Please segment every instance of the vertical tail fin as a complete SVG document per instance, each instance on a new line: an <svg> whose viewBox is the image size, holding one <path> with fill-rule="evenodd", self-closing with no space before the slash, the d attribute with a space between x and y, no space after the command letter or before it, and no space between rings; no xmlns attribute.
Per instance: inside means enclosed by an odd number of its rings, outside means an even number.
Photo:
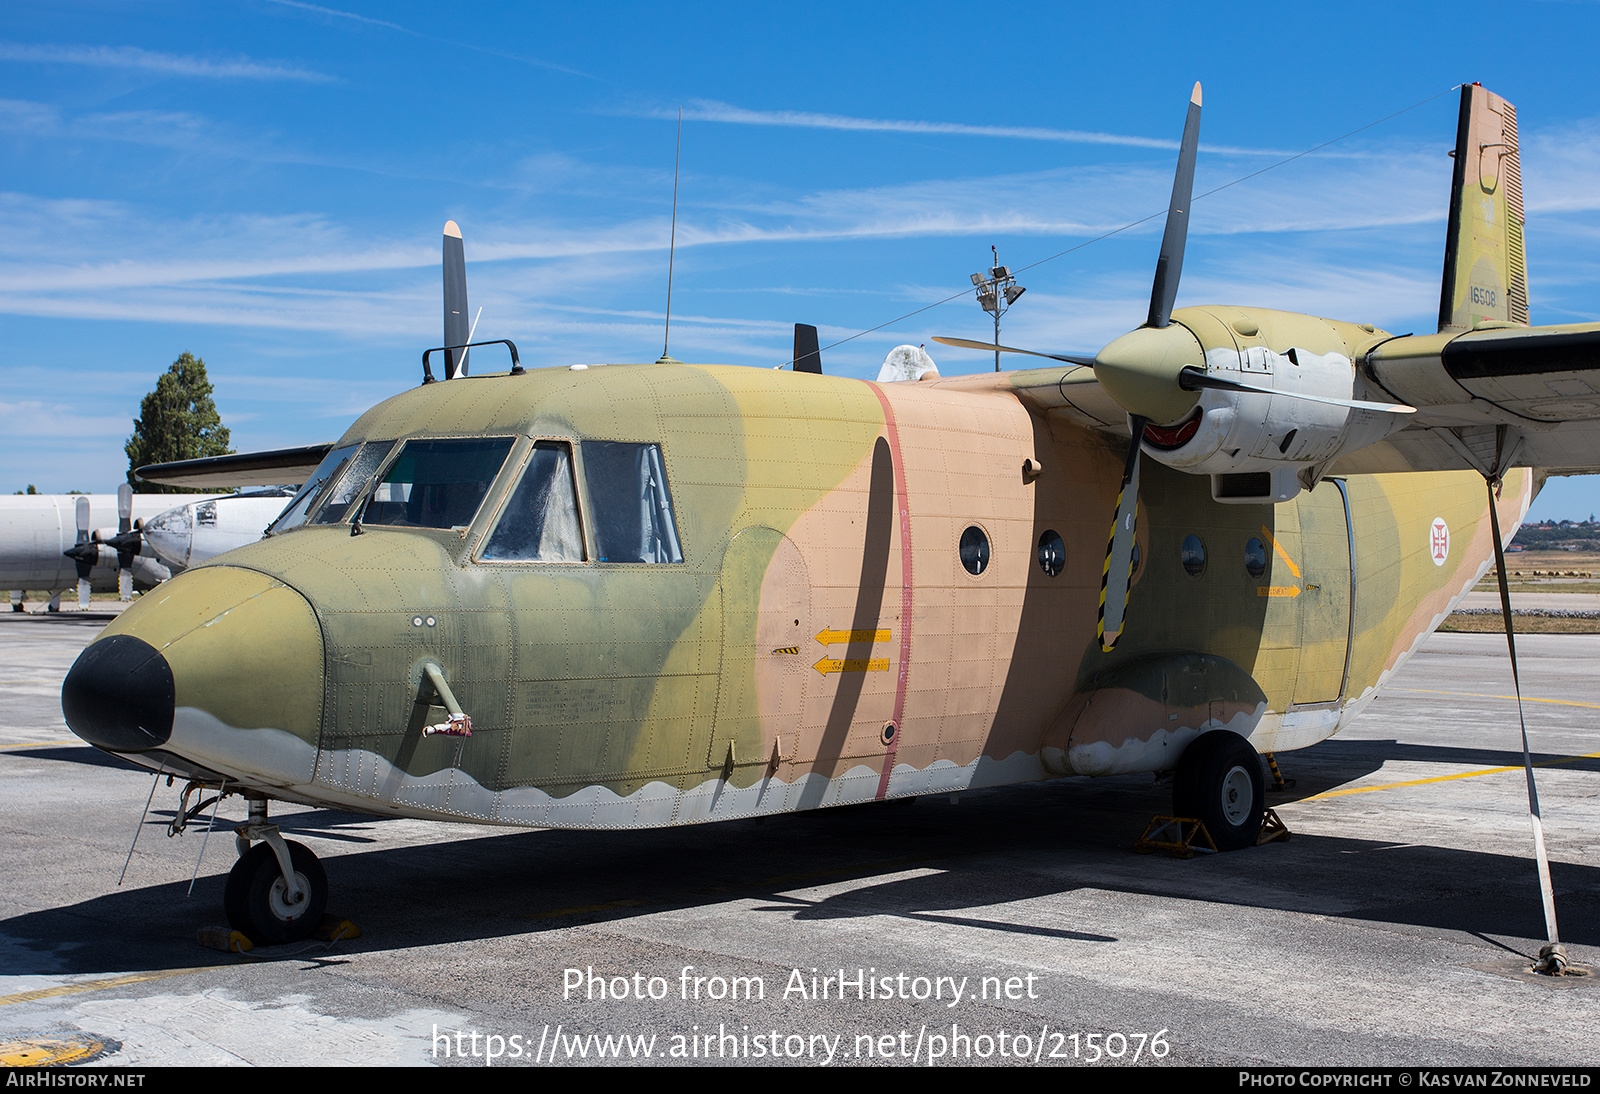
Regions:
<svg viewBox="0 0 1600 1094"><path fill-rule="evenodd" d="M1515 106L1477 84L1466 84L1462 90L1439 318L1439 331L1466 331L1486 320L1528 325L1529 317L1523 230L1523 209Z"/></svg>

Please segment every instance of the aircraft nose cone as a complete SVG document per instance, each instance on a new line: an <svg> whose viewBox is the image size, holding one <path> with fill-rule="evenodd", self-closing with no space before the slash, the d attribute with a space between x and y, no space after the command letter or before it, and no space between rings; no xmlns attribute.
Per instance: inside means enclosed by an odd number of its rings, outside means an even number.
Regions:
<svg viewBox="0 0 1600 1094"><path fill-rule="evenodd" d="M86 648L63 684L63 707L69 726L82 738L111 751L133 753L156 750L205 769L263 785L292 786L311 778L320 734L324 686L323 644L318 620L305 594L259 571L212 564L176 576L131 605Z"/></svg>
<svg viewBox="0 0 1600 1094"><path fill-rule="evenodd" d="M89 646L70 669L63 686L62 705L67 724L79 736L94 745L116 752L141 752L164 745L171 735L175 706L175 689L173 671L164 656L148 643L130 634L113 635Z"/></svg>
<svg viewBox="0 0 1600 1094"><path fill-rule="evenodd" d="M164 512L145 522L142 527L144 538L158 558L170 567L182 568L188 565L193 533L191 507L185 506Z"/></svg>

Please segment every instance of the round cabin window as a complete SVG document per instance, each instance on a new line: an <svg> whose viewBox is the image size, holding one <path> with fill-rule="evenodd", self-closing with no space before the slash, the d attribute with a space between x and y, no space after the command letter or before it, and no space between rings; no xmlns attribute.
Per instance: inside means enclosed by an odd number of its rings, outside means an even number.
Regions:
<svg viewBox="0 0 1600 1094"><path fill-rule="evenodd" d="M986 533L978 526L968 526L961 535L959 543L959 553L962 565L971 574L975 576L982 574L988 565L990 554L990 545Z"/></svg>
<svg viewBox="0 0 1600 1094"><path fill-rule="evenodd" d="M1186 572L1191 576L1198 576L1205 570L1206 558L1204 544L1197 535L1189 534L1184 538L1181 548L1181 561Z"/></svg>
<svg viewBox="0 0 1600 1094"><path fill-rule="evenodd" d="M1065 565L1066 551L1064 542L1058 533L1053 530L1047 530L1041 535L1038 545L1038 561L1041 568L1046 575L1053 578L1061 573Z"/></svg>
<svg viewBox="0 0 1600 1094"><path fill-rule="evenodd" d="M1267 563L1267 557L1265 547L1260 539L1252 537L1248 541L1245 547L1245 564L1247 571L1252 578L1259 578L1264 575Z"/></svg>

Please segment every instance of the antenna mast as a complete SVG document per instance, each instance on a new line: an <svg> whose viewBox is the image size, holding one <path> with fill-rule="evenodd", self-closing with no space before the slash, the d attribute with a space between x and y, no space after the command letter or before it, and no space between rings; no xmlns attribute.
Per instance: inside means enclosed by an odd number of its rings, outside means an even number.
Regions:
<svg viewBox="0 0 1600 1094"><path fill-rule="evenodd" d="M682 111L680 106L677 133L677 144L675 152L673 207L672 211L671 234L669 245L669 276L667 290L667 304L663 348L663 352L657 363L670 362L674 360L668 355L668 344L670 337L670 310L674 260L675 256L675 231L676 207L678 192L679 165L681 158L681 137Z"/></svg>

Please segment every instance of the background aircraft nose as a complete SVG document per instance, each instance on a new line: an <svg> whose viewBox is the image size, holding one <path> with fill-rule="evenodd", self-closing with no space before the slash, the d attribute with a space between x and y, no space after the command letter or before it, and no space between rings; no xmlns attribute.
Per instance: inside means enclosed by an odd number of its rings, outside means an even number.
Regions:
<svg viewBox="0 0 1600 1094"><path fill-rule="evenodd" d="M119 633L90 645L73 665L63 685L62 702L66 722L78 736L99 747L118 752L139 752L162 746L171 734L175 705L174 677L170 665L158 650L138 637Z"/></svg>

